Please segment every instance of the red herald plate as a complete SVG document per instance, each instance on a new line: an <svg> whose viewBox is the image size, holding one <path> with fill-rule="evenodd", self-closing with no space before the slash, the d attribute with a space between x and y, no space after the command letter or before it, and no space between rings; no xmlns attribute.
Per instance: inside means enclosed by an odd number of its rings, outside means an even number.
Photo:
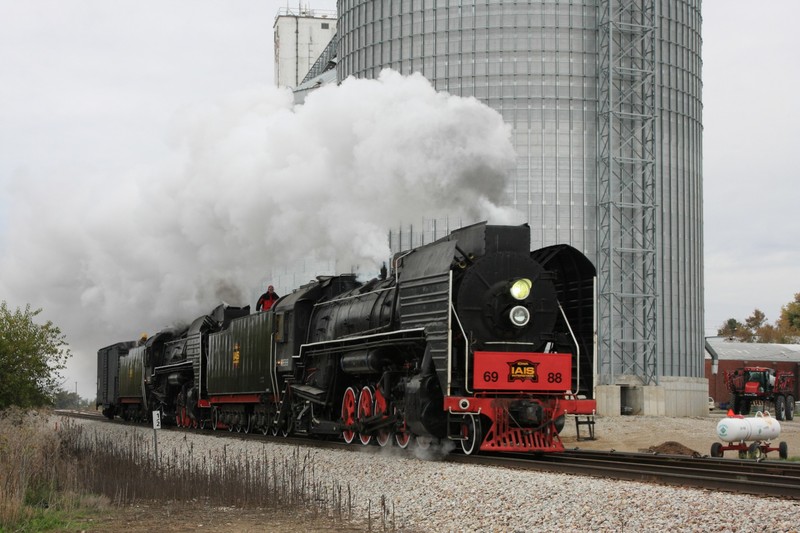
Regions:
<svg viewBox="0 0 800 533"><path fill-rule="evenodd" d="M546 353L506 352L475 352L474 357L473 388L477 390L528 391L540 391L557 392L571 389L571 354Z"/></svg>

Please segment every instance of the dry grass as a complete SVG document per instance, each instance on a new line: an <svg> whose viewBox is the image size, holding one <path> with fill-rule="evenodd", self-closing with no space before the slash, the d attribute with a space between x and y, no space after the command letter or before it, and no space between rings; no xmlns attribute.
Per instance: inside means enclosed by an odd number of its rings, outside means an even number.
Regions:
<svg viewBox="0 0 800 533"><path fill-rule="evenodd" d="M107 507L108 500L101 497L81 494L74 461L67 460L69 453L64 449L62 440L49 424L49 414L13 408L0 412L0 531L7 529L20 529L20 524L33 524L36 529L47 529L50 518L79 509L93 509Z"/></svg>
<svg viewBox="0 0 800 533"><path fill-rule="evenodd" d="M349 530L363 517L354 516L355 502L351 488L317 473L311 454L298 448L288 457L234 453L225 444L221 453L197 454L191 445L153 458L152 441L132 431L127 438L114 440L105 433L85 431L83 426L62 418L54 426L49 415L9 409L0 414L0 531L35 531L76 527L75 519L105 509L144 504L164 505L169 510L178 501L195 507L253 509L284 513L293 512L307 520L323 520L329 525L338 523L343 530ZM370 513L364 526L371 530L394 530L396 522L393 509L382 497L379 502L368 502Z"/></svg>

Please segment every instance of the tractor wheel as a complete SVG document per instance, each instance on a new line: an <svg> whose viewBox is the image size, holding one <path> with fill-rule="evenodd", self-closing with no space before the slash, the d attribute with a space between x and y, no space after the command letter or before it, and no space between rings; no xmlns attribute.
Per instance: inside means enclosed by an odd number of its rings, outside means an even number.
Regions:
<svg viewBox="0 0 800 533"><path fill-rule="evenodd" d="M786 400L784 396L780 395L775 398L775 417L778 421L782 421L786 420Z"/></svg>
<svg viewBox="0 0 800 533"><path fill-rule="evenodd" d="M793 421L793 417L795 408L795 398L791 395L786 395L786 420Z"/></svg>
<svg viewBox="0 0 800 533"><path fill-rule="evenodd" d="M722 446L719 442L716 442L712 444L711 449L711 454L710 452L711 457L713 457L718 458L723 457L724 452L721 450Z"/></svg>
<svg viewBox="0 0 800 533"><path fill-rule="evenodd" d="M780 442L779 445L779 458L782 459L787 459L788 457L788 447L786 442Z"/></svg>

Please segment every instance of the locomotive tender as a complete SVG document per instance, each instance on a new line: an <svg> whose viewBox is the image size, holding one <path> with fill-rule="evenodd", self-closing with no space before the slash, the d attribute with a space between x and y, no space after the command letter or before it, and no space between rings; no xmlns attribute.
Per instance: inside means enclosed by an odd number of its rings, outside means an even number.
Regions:
<svg viewBox="0 0 800 533"><path fill-rule="evenodd" d="M456 440L467 455L478 450L548 452L564 450L558 435L568 414L593 414L596 402L591 397L595 269L584 255L568 245L558 245L531 252L529 226L496 226L480 223L454 231L438 241L395 255L389 272L362 284L352 275L322 276L281 298L269 311L251 314L248 307L219 306L210 314L197 318L188 328L166 329L143 341L118 343L98 350L98 403L106 416L144 421L154 409L179 426L338 438L350 442L425 446L442 439Z"/></svg>

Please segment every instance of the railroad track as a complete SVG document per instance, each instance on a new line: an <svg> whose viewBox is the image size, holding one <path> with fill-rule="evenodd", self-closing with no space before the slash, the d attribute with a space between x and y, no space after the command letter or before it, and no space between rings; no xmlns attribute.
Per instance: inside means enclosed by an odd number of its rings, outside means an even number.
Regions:
<svg viewBox="0 0 800 533"><path fill-rule="evenodd" d="M800 463L785 461L762 460L763 461L621 452L609 452L589 450L569 450L562 454L551 454L534 457L520 454L504 454L500 456L477 456L481 464L528 469L539 471L584 475L609 479L628 480L705 489L800 500ZM448 460L472 462L472 458L454 456Z"/></svg>
<svg viewBox="0 0 800 533"><path fill-rule="evenodd" d="M669 485L800 500L800 463L782 460L746 460L659 454L619 452L608 452L592 450L569 450L560 454L543 454L539 455L506 453L502 454L466 456L454 453L444 456L443 460L448 462L577 475ZM348 445L342 442L295 438L272 437L255 434L248 435L225 431L204 431L206 435L222 438L238 438L255 439L293 445L369 453L378 453L380 448L375 446ZM103 417L79 412L57 412L57 414L111 422ZM171 431L199 431L179 428L164 428Z"/></svg>

